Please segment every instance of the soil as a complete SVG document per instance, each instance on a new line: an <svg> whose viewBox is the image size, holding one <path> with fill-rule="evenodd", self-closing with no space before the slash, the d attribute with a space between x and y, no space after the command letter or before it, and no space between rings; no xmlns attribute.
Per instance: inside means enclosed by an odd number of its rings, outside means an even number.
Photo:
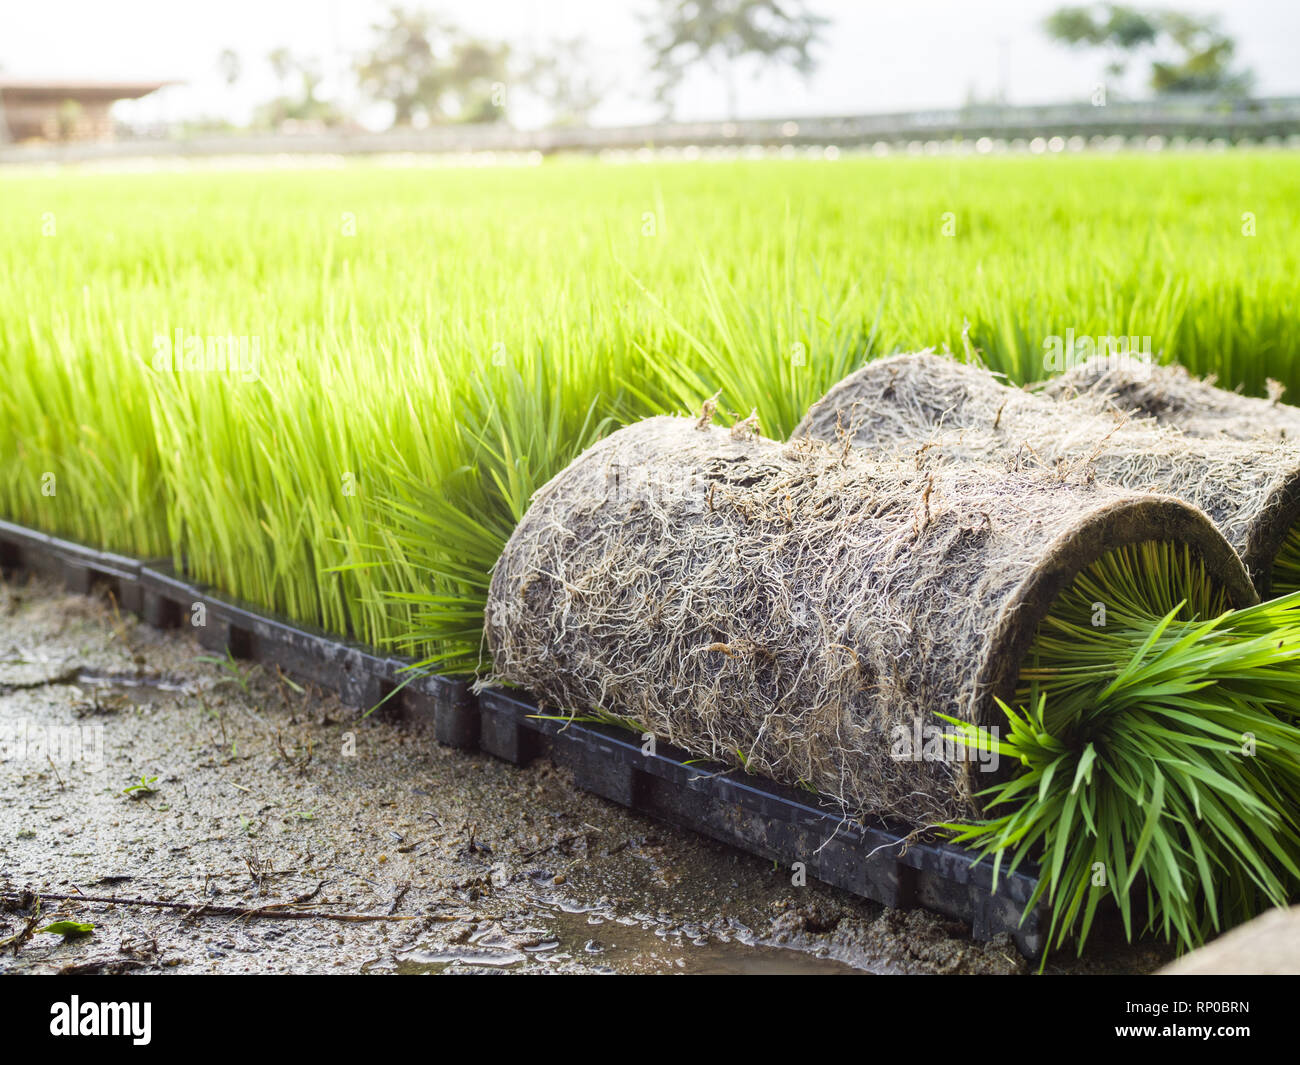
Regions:
<svg viewBox="0 0 1300 1065"><path fill-rule="evenodd" d="M964 925L923 911L893 912L818 884L793 886L788 870L636 814L576 789L567 773L544 761L525 768L439 746L426 726L393 723L342 707L335 698L244 663L213 661L189 636L149 628L102 599L72 596L36 579L11 576L0 591L0 972L627 973L1030 973L1008 938L976 944ZM1168 950L1099 941L1080 959L1053 960L1047 971L1148 972L1169 959ZM93 924L90 933L72 938L35 930L61 920ZM84 897L173 903L172 909Z"/></svg>

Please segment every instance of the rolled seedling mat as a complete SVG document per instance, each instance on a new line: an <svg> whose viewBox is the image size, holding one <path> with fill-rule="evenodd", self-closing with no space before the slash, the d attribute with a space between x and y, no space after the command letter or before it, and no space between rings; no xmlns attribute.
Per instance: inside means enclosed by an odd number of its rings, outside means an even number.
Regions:
<svg viewBox="0 0 1300 1065"><path fill-rule="evenodd" d="M1283 385L1270 379L1268 383L1269 398L1250 397L1217 386L1213 377L1199 379L1182 366L1153 364L1131 357L1095 356L1042 384L1041 393L1052 398L1068 400L1082 398L1106 402L1119 410L1176 427L1191 436L1206 438L1226 437L1249 441L1267 439L1300 442L1300 409L1282 401Z"/></svg>
<svg viewBox="0 0 1300 1065"><path fill-rule="evenodd" d="M1293 548L1300 549L1294 529L1300 516L1300 447L1275 439L1198 438L1153 420L1132 416L1093 396L1053 399L1008 385L987 370L944 356L920 351L875 360L837 384L812 406L791 437L836 442L894 460L909 453L923 467L968 462L1016 470L1043 469L1064 480L1096 479L1118 487L1173 495L1205 511L1243 560L1261 596L1294 590L1297 565L1289 563Z"/></svg>
<svg viewBox="0 0 1300 1065"><path fill-rule="evenodd" d="M1066 480L1044 471L1015 471L958 463L921 474L912 462L879 462L847 449L814 443L786 444L681 418L657 417L620 430L588 450L538 492L495 566L484 619L496 682L527 688L552 713L601 713L629 721L688 751L837 799L846 811L926 826L976 817L988 777L971 757L940 760L897 758L898 737L947 728L940 714L979 725L1003 724L996 699L1012 699L1022 659L1055 598L1087 566L1122 545L1160 541L1186 545L1233 606L1257 599L1240 561L1202 512L1172 497Z"/></svg>

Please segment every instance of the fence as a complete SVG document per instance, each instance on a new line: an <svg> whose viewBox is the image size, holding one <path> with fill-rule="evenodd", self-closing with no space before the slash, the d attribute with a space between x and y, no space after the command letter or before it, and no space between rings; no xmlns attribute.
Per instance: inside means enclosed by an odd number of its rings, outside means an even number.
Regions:
<svg viewBox="0 0 1300 1065"><path fill-rule="evenodd" d="M1025 106L978 106L869 115L796 117L780 119L519 130L503 125L453 125L378 133L336 130L296 133L175 137L163 128L107 142L75 142L0 146L0 163L81 162L115 158L308 154L351 155L355 154L538 153L633 151L645 148L732 148L905 146L914 143L991 140L1011 143L1041 138L1080 139L1095 146L1103 139L1214 140L1232 144L1300 138L1300 96L1229 100L1198 95L1141 101Z"/></svg>

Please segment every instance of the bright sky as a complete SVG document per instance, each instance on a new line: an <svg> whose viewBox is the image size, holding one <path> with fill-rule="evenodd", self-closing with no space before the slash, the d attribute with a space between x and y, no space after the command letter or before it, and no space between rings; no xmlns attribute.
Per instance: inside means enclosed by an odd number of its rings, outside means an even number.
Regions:
<svg viewBox="0 0 1300 1065"><path fill-rule="evenodd" d="M244 120L253 106L277 93L265 56L278 45L319 59L326 72L341 72L369 39L369 27L389 6L385 0L89 0L0 0L0 76L181 79L186 83L128 107L123 117L166 120L205 114ZM831 19L815 76L807 83L791 72L743 73L735 80L741 116L854 113L959 105L972 90L987 98L1005 81L1011 102L1026 103L1085 98L1100 79L1104 57L1049 45L1041 31L1042 19L1064 0L811 0L811 9ZM603 125L647 121L657 116L643 72L646 66L641 18L656 9L656 0L406 0L406 6L432 8L476 33L525 45L579 35L587 37L602 81L614 86L594 119ZM1260 94L1300 94L1300 3L1295 0L1221 0L1216 4L1136 0L1143 6L1173 6L1203 14L1216 12L1238 43L1238 58L1255 70ZM703 71L686 83L677 114L683 119L727 117L725 82ZM218 52L233 47L244 60L245 75L232 91L215 69ZM525 113L514 116L524 126L537 118ZM338 91L333 81L322 95Z"/></svg>

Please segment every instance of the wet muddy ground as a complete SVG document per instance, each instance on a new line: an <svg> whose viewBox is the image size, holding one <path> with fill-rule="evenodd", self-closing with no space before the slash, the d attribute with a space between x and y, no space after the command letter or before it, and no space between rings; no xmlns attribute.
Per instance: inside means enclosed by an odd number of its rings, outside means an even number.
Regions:
<svg viewBox="0 0 1300 1065"><path fill-rule="evenodd" d="M363 717L332 698L246 664L209 661L192 637L153 630L101 600L67 595L49 585L12 574L0 587L0 894L0 972L348 972L412 974L615 972L746 973L1025 973L1030 971L1007 938L976 944L962 925L922 911L893 912L814 883L796 888L785 869L633 813L576 789L567 773L543 761L523 769L437 745L430 728ZM1048 971L1151 971L1168 952L1100 943L1083 958L1052 963ZM35 930L60 920L94 924L89 934L71 938Z"/></svg>

